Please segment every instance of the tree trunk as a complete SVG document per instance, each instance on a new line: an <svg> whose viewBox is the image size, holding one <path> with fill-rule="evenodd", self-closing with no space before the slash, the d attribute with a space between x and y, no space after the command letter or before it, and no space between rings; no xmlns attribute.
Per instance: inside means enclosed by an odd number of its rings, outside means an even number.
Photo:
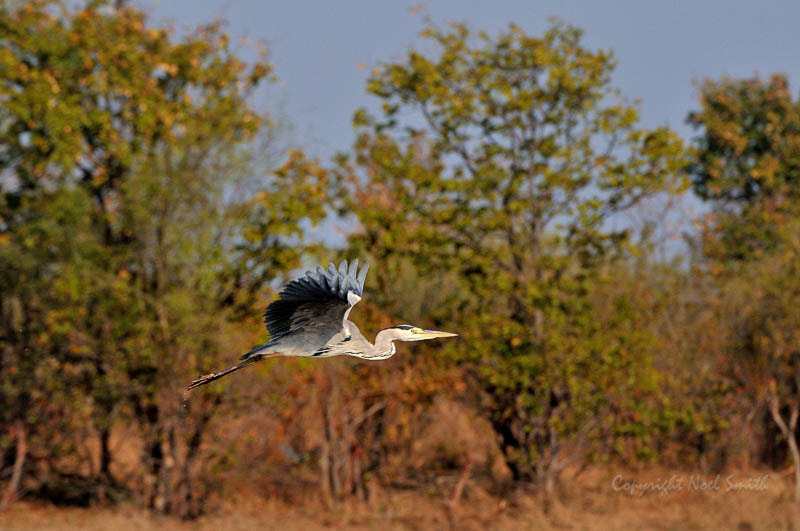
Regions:
<svg viewBox="0 0 800 531"><path fill-rule="evenodd" d="M27 455L27 430L23 420L17 420L14 425L14 429L17 441L15 459L12 471L12 475L0 501L0 509L1 511L17 498L21 481L23 468Z"/></svg>
<svg viewBox="0 0 800 531"><path fill-rule="evenodd" d="M540 494L543 512L547 515L551 512L556 497L555 496L556 486L558 485L560 476L560 468L551 460L545 467L543 471L543 476L540 480L541 490Z"/></svg>
<svg viewBox="0 0 800 531"><path fill-rule="evenodd" d="M200 516L203 511L203 497L196 493L192 479L192 472L195 461L198 457L205 431L216 409L222 402L222 395L215 395L211 403L197 422L188 441L184 460L180 469L180 477L176 489L175 504L172 509L182 518L189 519ZM173 442L173 459L176 464L180 461L177 450L177 442Z"/></svg>
<svg viewBox="0 0 800 531"><path fill-rule="evenodd" d="M327 508L331 508L334 504L333 496L331 491L330 470L330 446L326 436L323 441L321 446L319 459L320 475L320 485L323 499Z"/></svg>
<svg viewBox="0 0 800 531"><path fill-rule="evenodd" d="M165 487L163 483L163 476L164 456L161 438L162 434L160 429L158 429L148 444L146 450L149 466L149 472L153 486L148 504L149 507L159 512L164 512L166 507Z"/></svg>
<svg viewBox="0 0 800 531"><path fill-rule="evenodd" d="M773 419L786 439L793 461L795 480L795 502L800 504L800 454L795 433L798 417L800 410L796 401L790 403L790 417L788 425L780 414L777 397L773 396L770 401L770 411Z"/></svg>
<svg viewBox="0 0 800 531"><path fill-rule="evenodd" d="M498 436L505 463L512 475L512 481L518 482L526 478L518 462L518 458L517 453L519 452L522 445L513 432L508 419L502 418L492 418L491 422L494 433Z"/></svg>
<svg viewBox="0 0 800 531"><path fill-rule="evenodd" d="M335 504L341 500L342 491L341 474L341 463L338 437L333 409L336 405L326 401L324 407L325 436L329 450L329 463L328 470L331 493ZM329 400L333 397L328 396Z"/></svg>
<svg viewBox="0 0 800 531"><path fill-rule="evenodd" d="M796 439L793 434L788 440L790 450L794 464L795 480L795 502L800 504L800 453Z"/></svg>
<svg viewBox="0 0 800 531"><path fill-rule="evenodd" d="M332 378L330 374L331 369L327 368L322 372L318 381L319 391L318 399L323 431L319 462L320 470L320 486L326 506L330 508L334 506L337 500L337 495L333 479L335 472L335 448L332 422L330 409L331 387Z"/></svg>
<svg viewBox="0 0 800 531"><path fill-rule="evenodd" d="M445 502L446 513L450 529L454 530L458 529L458 508L465 484L468 479L472 465L472 459L469 450L465 456L464 467L455 486L452 494Z"/></svg>
<svg viewBox="0 0 800 531"><path fill-rule="evenodd" d="M112 456L110 446L110 428L106 427L101 430L100 435L101 450L100 459L100 475L103 481L109 485L113 484L113 479L111 475L110 466L112 460Z"/></svg>
<svg viewBox="0 0 800 531"><path fill-rule="evenodd" d="M164 495L162 481L162 470L164 463L164 449L162 445L164 432L159 408L151 399L149 403L144 403L146 397L138 396L134 405L135 411L142 428L142 437L144 441L144 446L141 458L142 469L144 472L148 488L146 495L148 508L161 512L165 509L166 502Z"/></svg>

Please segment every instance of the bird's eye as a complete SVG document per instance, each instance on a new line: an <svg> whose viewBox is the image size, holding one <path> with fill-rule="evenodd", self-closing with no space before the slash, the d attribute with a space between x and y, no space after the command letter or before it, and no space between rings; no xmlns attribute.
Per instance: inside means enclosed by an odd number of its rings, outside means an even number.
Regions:
<svg viewBox="0 0 800 531"><path fill-rule="evenodd" d="M413 327L412 332L416 334L422 333L422 329L418 328L414 328Z"/></svg>

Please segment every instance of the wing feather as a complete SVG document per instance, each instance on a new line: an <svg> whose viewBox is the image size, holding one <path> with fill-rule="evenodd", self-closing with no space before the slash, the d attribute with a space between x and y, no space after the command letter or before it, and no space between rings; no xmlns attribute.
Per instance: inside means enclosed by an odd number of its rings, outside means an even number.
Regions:
<svg viewBox="0 0 800 531"><path fill-rule="evenodd" d="M358 285L363 289L364 282L368 271L369 269L369 263L366 263L359 272L357 280ZM361 295L359 292L359 296Z"/></svg>
<svg viewBox="0 0 800 531"><path fill-rule="evenodd" d="M345 260L340 264L338 269L331 263L326 270L319 266L313 271L307 271L305 275L286 284L279 294L279 298L268 306L264 315L265 324L270 334L270 338L274 340L291 333L312 328L343 327L343 322L350 310L360 299L363 294L364 283L369 264L365 264L359 272L357 259L350 264ZM356 297L347 295L352 292Z"/></svg>

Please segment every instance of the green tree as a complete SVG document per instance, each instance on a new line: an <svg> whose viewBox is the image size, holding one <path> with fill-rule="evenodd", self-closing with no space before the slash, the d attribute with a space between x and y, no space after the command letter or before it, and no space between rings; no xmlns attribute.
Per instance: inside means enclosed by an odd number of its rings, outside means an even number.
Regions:
<svg viewBox="0 0 800 531"><path fill-rule="evenodd" d="M750 264L737 275L725 279L722 287L724 291L722 319L730 327L727 348L729 358L725 371L750 397L755 407L763 406L785 444L795 472L795 500L800 503L800 450L798 446L797 429L800 410L800 313L797 308L800 285L798 266L800 262L800 239L797 235L800 222L794 221L783 231L779 249Z"/></svg>
<svg viewBox="0 0 800 531"><path fill-rule="evenodd" d="M796 235L800 216L797 206L800 190L800 100L792 98L786 76L774 75L769 78L706 80L700 87L700 110L689 114L689 120L700 132L695 142L693 163L691 169L695 192L712 205L713 213L703 233L703 249L721 297L719 317L727 331L722 371L748 399L751 411L763 411L786 443L795 469L796 497L800 502L800 453L796 436L797 419L800 414L798 367L796 298L798 293L796 264L798 248Z"/></svg>
<svg viewBox="0 0 800 531"><path fill-rule="evenodd" d="M3 433L15 425L16 442L2 448L32 447L34 434L47 458L43 479L82 476L81 467L67 469L54 446L76 447L67 434L58 435L58 423L74 423L64 433L78 433L77 424L89 422L100 442L100 457L84 456L92 496L104 497L128 487L141 491L148 506L189 516L200 513L204 486L194 482L201 443L221 394L207 393L182 408L180 397L184 382L216 363L217 352L247 345L231 337L245 310L252 311L266 280L299 265L301 221L321 219L326 176L300 154L291 152L282 166L268 175L270 124L249 105L247 97L272 74L264 51L251 65L236 57L218 23L199 28L197 33L177 39L169 28L149 27L144 13L134 8L93 1L78 7L56 1L40 0L0 9L0 157L4 177L0 205L0 273L3 279L1 324ZM144 444L139 477L129 485L120 485L112 470L111 429L124 420L135 420ZM14 465L8 488L14 491L21 480ZM4 451L2 462L16 460ZM16 452L23 465L26 452Z"/></svg>
<svg viewBox="0 0 800 531"><path fill-rule="evenodd" d="M649 360L651 338L639 327L642 315L627 297L604 298L601 294L614 277L613 262L636 250L630 230L614 228L613 216L654 193L679 189L682 183L677 175L685 163L680 140L668 128L644 129L638 125L638 113L609 85L614 62L611 52L589 50L581 44L581 30L556 21L541 37L530 36L514 25L495 36L471 32L464 24L451 24L445 30L429 26L422 33L438 50L428 55L412 49L405 60L379 66L368 80L367 91L381 99L381 117L360 109L353 118L359 135L352 155L339 157L339 177L350 189L348 206L363 228L350 238L352 248L373 255L378 263L404 263L393 258L404 257L413 263L417 278L427 278L424 298L439 301L439 308L428 308L428 319L457 329L464 340L445 348L469 369L482 393L481 404L491 422L515 480L537 480L550 491L561 469L576 455L582 454L591 436L610 430L624 437L622 423L606 424L615 415L622 415L639 425L656 414L644 405L658 385ZM379 286L390 284L394 272L381 267L374 277ZM457 289L444 289L454 281Z"/></svg>
<svg viewBox="0 0 800 531"><path fill-rule="evenodd" d="M701 132L696 139L691 173L695 193L714 206L714 245L707 247L707 252L714 252L717 258L740 260L757 257L774 247L780 223L795 212L800 184L800 100L793 99L785 76L775 75L768 78L705 80L699 87L701 109L690 113L687 121Z"/></svg>

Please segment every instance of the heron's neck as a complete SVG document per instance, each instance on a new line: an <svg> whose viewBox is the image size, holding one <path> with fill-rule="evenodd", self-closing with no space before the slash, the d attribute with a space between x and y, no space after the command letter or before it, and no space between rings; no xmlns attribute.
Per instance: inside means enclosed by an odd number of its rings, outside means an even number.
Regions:
<svg viewBox="0 0 800 531"><path fill-rule="evenodd" d="M375 339L374 350L372 354L369 358L372 359L385 359L394 355L396 351L396 347L392 342L396 339L392 336L393 332L390 328L386 330L382 330L378 332Z"/></svg>

